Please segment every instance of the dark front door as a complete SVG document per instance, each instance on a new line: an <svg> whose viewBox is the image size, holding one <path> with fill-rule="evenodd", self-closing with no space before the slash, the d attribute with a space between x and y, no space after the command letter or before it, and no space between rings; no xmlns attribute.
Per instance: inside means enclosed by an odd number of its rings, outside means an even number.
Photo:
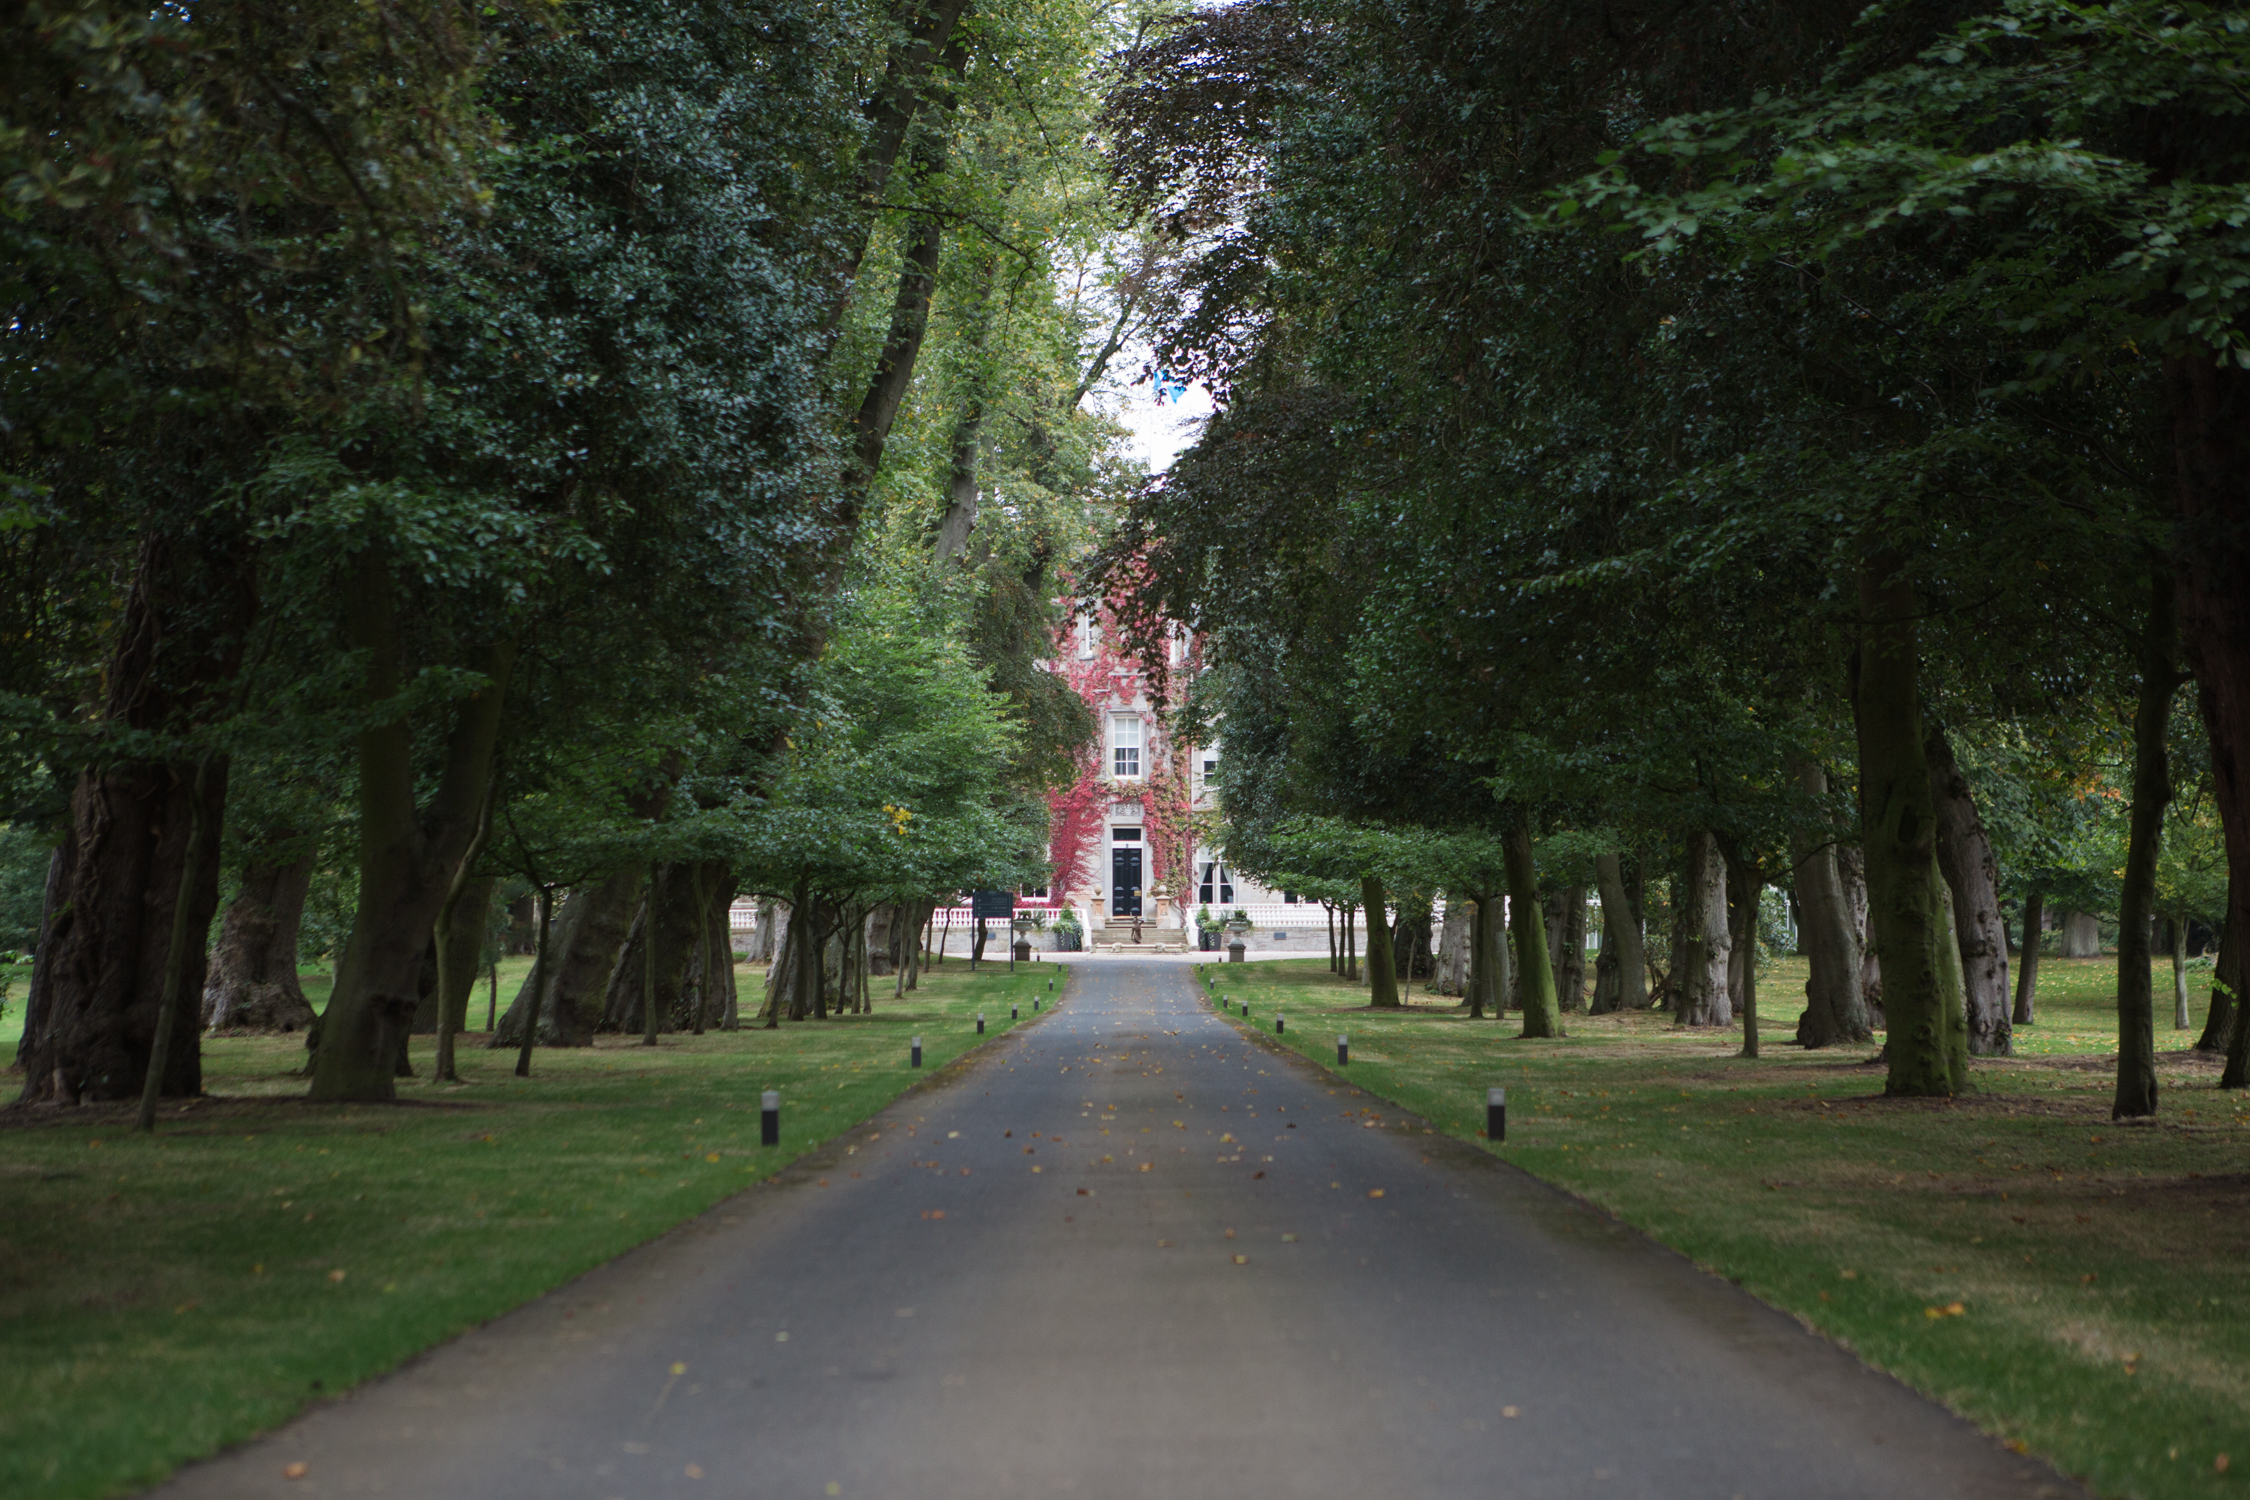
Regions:
<svg viewBox="0 0 2250 1500"><path fill-rule="evenodd" d="M1142 849L1138 847L1113 847L1112 868L1112 917L1136 917L1142 915Z"/></svg>

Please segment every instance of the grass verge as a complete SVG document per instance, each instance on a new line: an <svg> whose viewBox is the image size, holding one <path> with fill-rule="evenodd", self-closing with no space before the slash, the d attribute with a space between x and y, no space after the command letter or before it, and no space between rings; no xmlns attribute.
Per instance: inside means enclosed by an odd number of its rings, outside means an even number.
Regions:
<svg viewBox="0 0 2250 1500"><path fill-rule="evenodd" d="M1692 1034L1658 1016L1566 1017L1567 1039L1522 1041L1519 1017L1471 1022L1444 997L1381 1014L1317 960L1199 967L1206 987L1252 1004L1248 1027L1336 1071L1335 1035L1352 1039L1341 1107L1373 1125L1396 1124L1367 1095L1393 1103L1615 1214L2000 1435L2114 1497L2212 1497L2250 1491L2250 1254L2244 1246L2250 1101L2216 1090L2217 1065L2180 1050L2162 1055L2163 1115L2155 1124L2112 1124L2115 959L2043 965L2042 1023L2021 1038L2020 1057L1975 1063L1976 1093L1948 1101L1887 1100L1872 1047L1807 1054L1791 1040L1798 1002L1761 1031L1762 1059L1740 1059L1741 1032ZM1497 1148L1481 1139L1487 1086L1508 1088L1507 1141ZM1801 962L1761 983L1770 997L1802 993Z"/></svg>
<svg viewBox="0 0 2250 1500"><path fill-rule="evenodd" d="M1008 971L946 963L898 1003L879 990L874 1015L639 1043L605 1036L595 1048L539 1051L530 1080L513 1078L514 1053L483 1050L481 1035L463 1038L459 1087L403 1080L396 1106L313 1106L302 1101L300 1038L205 1040L206 1099L167 1107L153 1139L130 1132L131 1106L0 1111L0 1496L23 1500L104 1496L139 1488L518 1305L692 1217L865 1118L974 1045L977 1010L996 1036L1064 971L1043 963ZM781 1146L759 1146L759 1093L783 1091ZM908 1038L924 1037L925 1070L909 1070ZM416 1038L415 1066L427 1074L430 1039Z"/></svg>

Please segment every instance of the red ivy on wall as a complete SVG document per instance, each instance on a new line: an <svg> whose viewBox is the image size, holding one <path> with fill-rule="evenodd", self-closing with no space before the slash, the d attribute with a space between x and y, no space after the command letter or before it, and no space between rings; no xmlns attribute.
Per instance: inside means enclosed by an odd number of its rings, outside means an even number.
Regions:
<svg viewBox="0 0 2250 1500"><path fill-rule="evenodd" d="M1122 783L1110 779L1105 733L1077 757L1079 773L1071 787L1050 795L1050 849L1055 897L1059 905L1098 885L1111 805L1119 801L1139 802L1150 885L1173 884L1170 900L1184 912L1193 893L1187 862L1192 816L1190 756L1174 754L1168 738L1144 737L1142 780ZM1129 704L1145 692L1151 698L1151 718L1160 718L1166 706L1163 686L1152 687L1142 665L1110 644L1117 638L1115 612L1105 604L1098 617L1103 636L1092 657L1079 658L1074 625L1066 625L1056 638L1057 669L1105 727L1114 700Z"/></svg>

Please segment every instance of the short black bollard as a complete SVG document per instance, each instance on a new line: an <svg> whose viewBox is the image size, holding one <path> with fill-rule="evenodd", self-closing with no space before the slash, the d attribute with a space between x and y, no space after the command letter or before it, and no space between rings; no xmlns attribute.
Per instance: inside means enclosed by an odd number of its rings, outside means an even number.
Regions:
<svg viewBox="0 0 2250 1500"><path fill-rule="evenodd" d="M1489 1087L1487 1101L1487 1137L1495 1142L1505 1141L1506 1092L1504 1087Z"/></svg>
<svg viewBox="0 0 2250 1500"><path fill-rule="evenodd" d="M922 1067L923 1039L918 1035L911 1038L911 1067L918 1068Z"/></svg>
<svg viewBox="0 0 2250 1500"><path fill-rule="evenodd" d="M1277 1035L1284 1034L1286 1025L1285 1016L1277 1014L1275 1021L1275 1030Z"/></svg>
<svg viewBox="0 0 2250 1500"><path fill-rule="evenodd" d="M1010 1017L1012 1021L1019 1019L1019 1007L1015 1004L1011 1004L1011 1010Z"/></svg>
<svg viewBox="0 0 2250 1500"><path fill-rule="evenodd" d="M1051 977L1047 982L1047 992L1052 993L1054 986L1054 981Z"/></svg>
<svg viewBox="0 0 2250 1500"><path fill-rule="evenodd" d="M1336 1037L1338 1065L1349 1065L1349 1046L1348 1035L1340 1034Z"/></svg>
<svg viewBox="0 0 2250 1500"><path fill-rule="evenodd" d="M976 1018L976 1031L979 1036L985 1034L985 1017L983 1013L977 1013Z"/></svg>
<svg viewBox="0 0 2250 1500"><path fill-rule="evenodd" d="M1041 1003L1039 999L1035 997L1033 1004L1034 1014L1039 1013Z"/></svg>
<svg viewBox="0 0 2250 1500"><path fill-rule="evenodd" d="M1246 1000L1241 1003L1241 1015L1246 1018L1250 1015L1250 1007Z"/></svg>
<svg viewBox="0 0 2250 1500"><path fill-rule="evenodd" d="M761 1145L778 1146L780 1138L780 1091L768 1089L763 1092L761 1103Z"/></svg>

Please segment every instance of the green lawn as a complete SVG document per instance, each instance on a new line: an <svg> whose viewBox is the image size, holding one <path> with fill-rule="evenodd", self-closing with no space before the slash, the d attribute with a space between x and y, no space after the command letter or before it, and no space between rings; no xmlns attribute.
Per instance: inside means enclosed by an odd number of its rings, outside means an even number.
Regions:
<svg viewBox="0 0 2250 1500"><path fill-rule="evenodd" d="M1287 1014L1286 1043L1333 1070L1338 1031L1352 1038L1341 1103L1395 1129L1389 1099L1447 1134L1479 1140L1487 1086L1508 1088L1507 1160L1614 1213L2109 1496L2202 1496L2240 1493L2250 1458L2250 1256L2244 1245L2250 1100L2216 1091L2217 1064L2182 1053L2197 1033L2159 1029L2164 1114L2156 1124L2112 1124L2115 959L2043 962L2040 1024L2019 1035L2018 1058L1976 1063L1976 1094L1951 1101L1889 1101L1871 1047L1808 1054L1792 1044L1805 968L1786 961L1763 984L1762 1059L1738 1058L1742 1034L1681 1032L1660 1016L1566 1017L1566 1040L1519 1040L1520 1017L1471 1023L1442 996L1381 1016L1365 1008L1365 990L1333 979L1322 960L1200 967L1215 990L1252 1003L1250 1026L1271 1040L1275 1010Z"/></svg>
<svg viewBox="0 0 2250 1500"><path fill-rule="evenodd" d="M464 1037L460 1087L403 1081L397 1106L313 1106L303 1103L299 1038L205 1040L206 1099L168 1108L153 1140L129 1131L130 1106L7 1111L0 1129L0 1494L15 1499L104 1496L138 1488L517 1305L697 1214L883 1107L914 1082L975 1045L973 1012L984 1011L995 1036L1064 970L1046 963L971 975L950 961L899 1004L878 984L874 1015L666 1040L653 1050L616 1037L589 1049L539 1051L531 1080L512 1077L514 1053L484 1051L482 1034ZM758 1146L759 1091L783 1090L783 1144ZM908 1038L924 1036L926 1071L908 1070ZM415 1063L426 1074L430 1039L416 1038Z"/></svg>

